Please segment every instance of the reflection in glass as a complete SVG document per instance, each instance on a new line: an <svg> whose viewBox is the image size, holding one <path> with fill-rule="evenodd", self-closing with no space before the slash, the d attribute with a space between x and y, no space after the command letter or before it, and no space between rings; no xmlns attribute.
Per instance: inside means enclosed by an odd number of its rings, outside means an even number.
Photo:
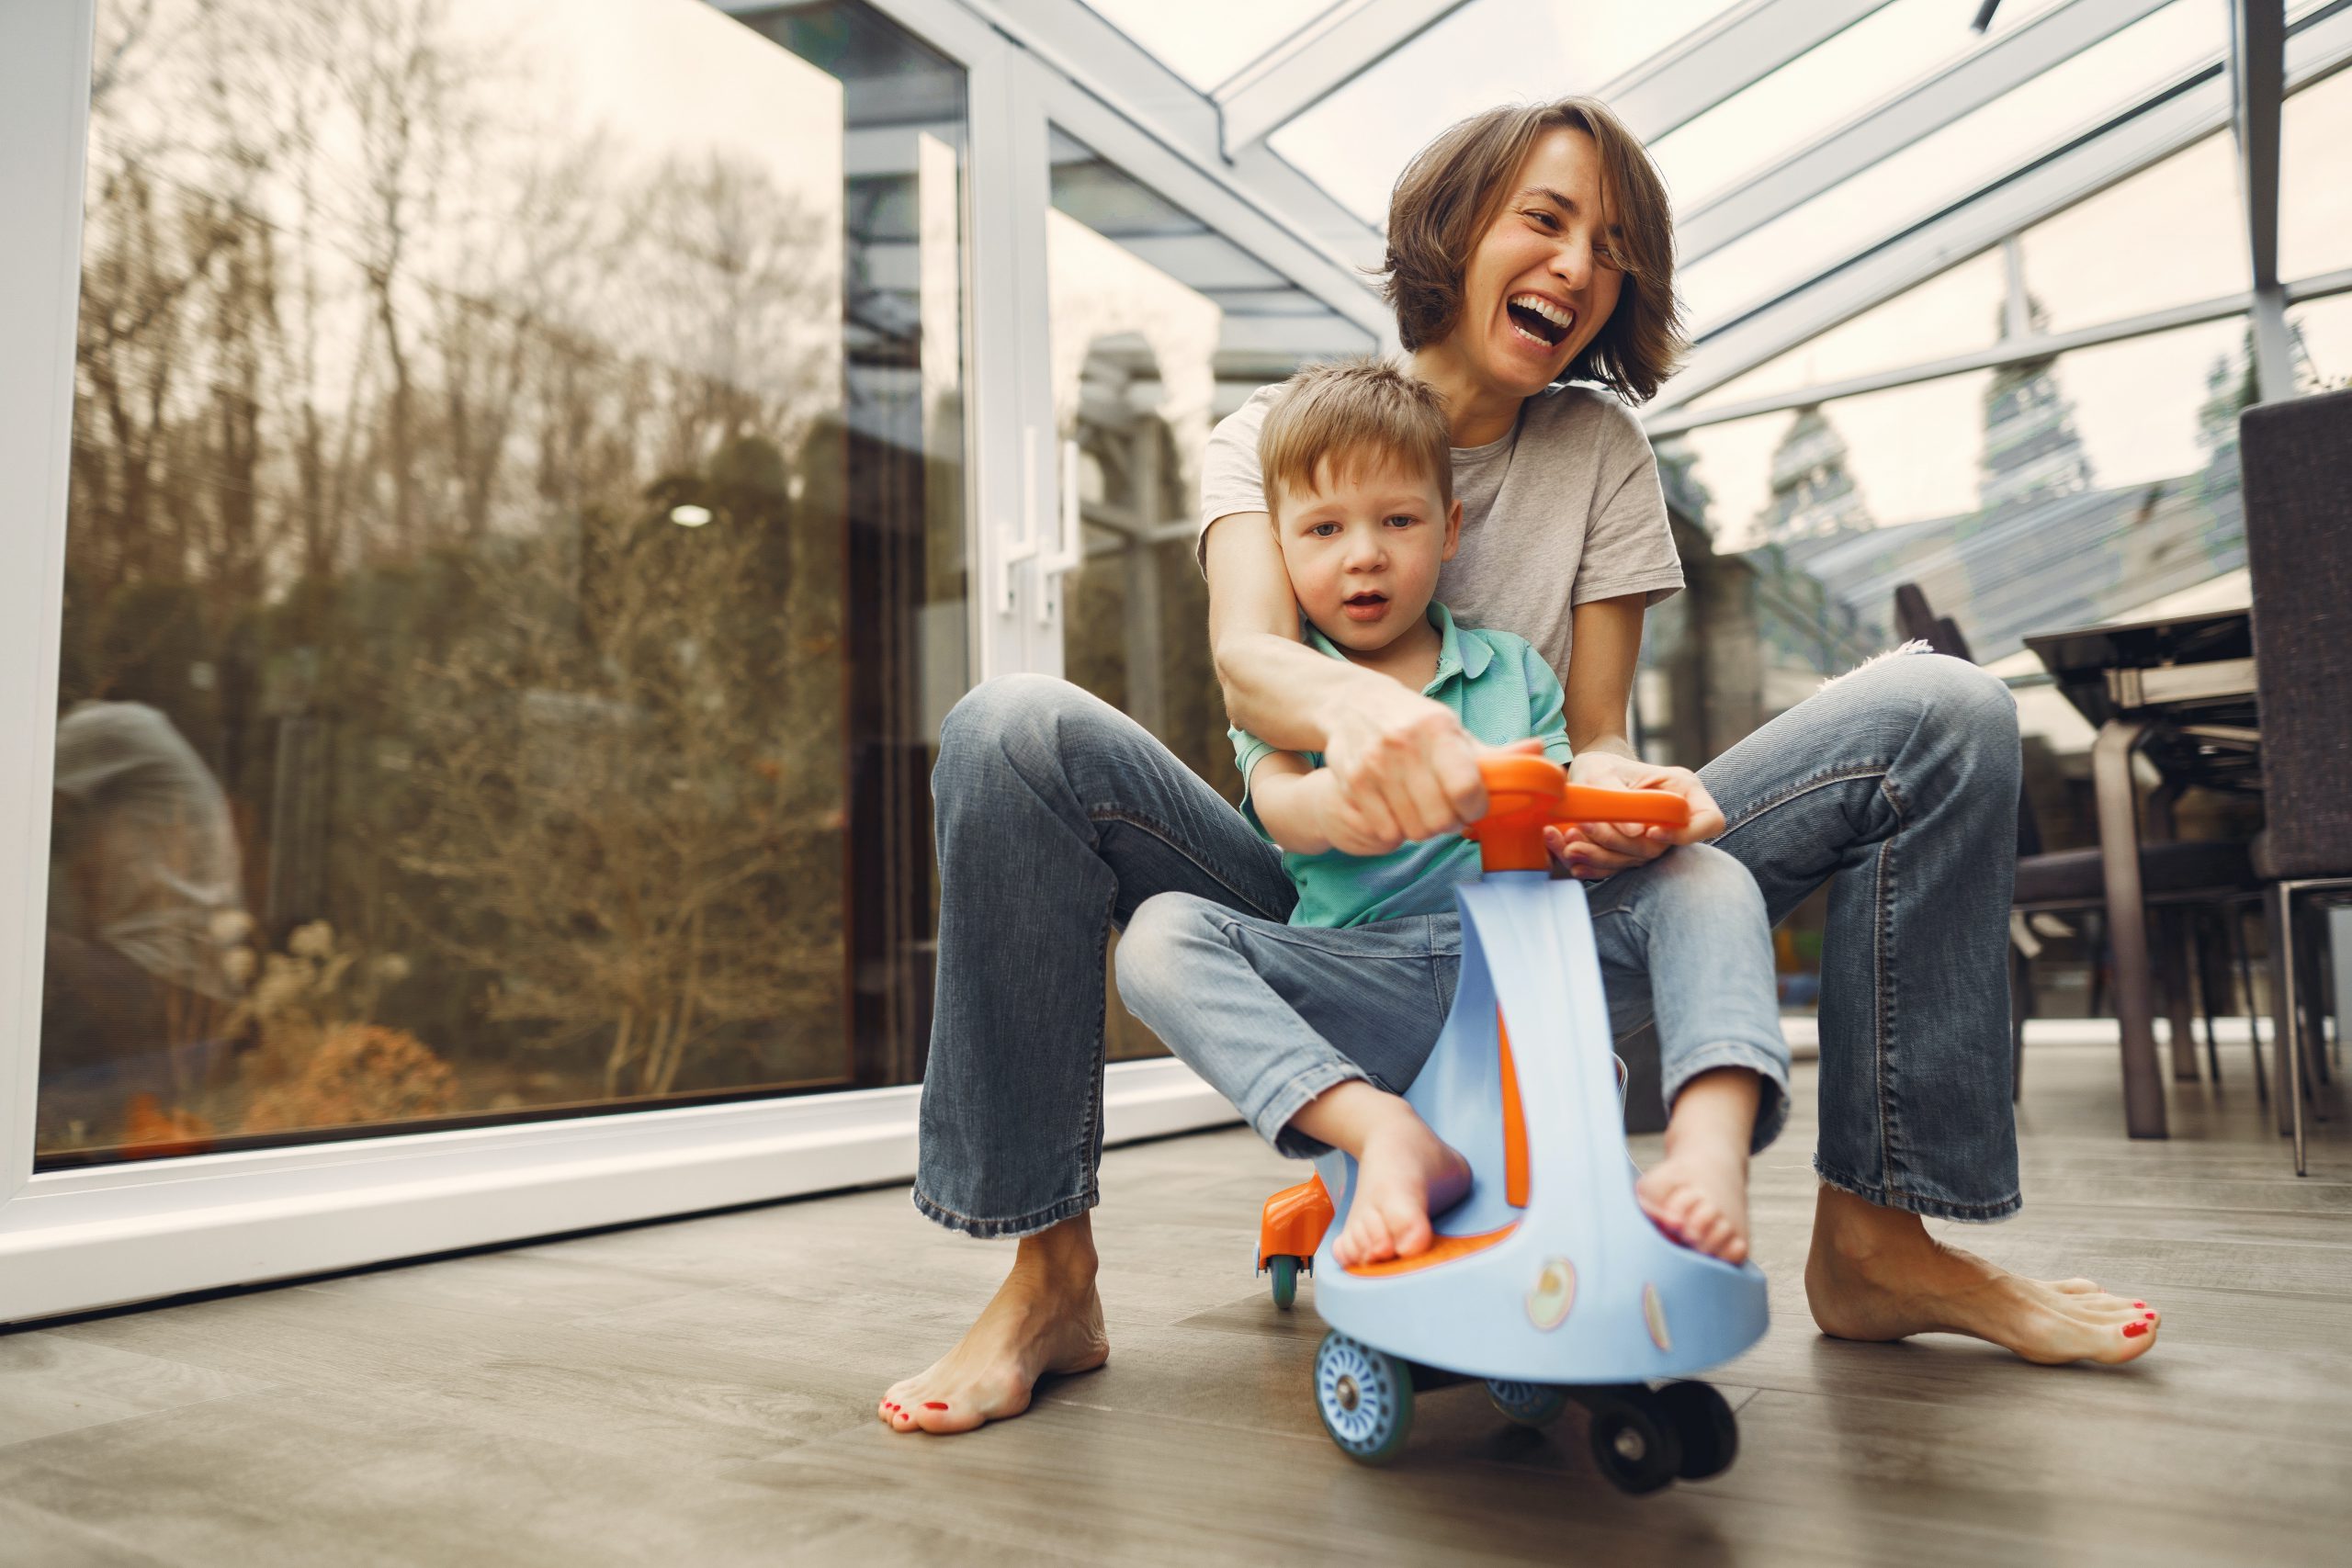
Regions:
<svg viewBox="0 0 2352 1568"><path fill-rule="evenodd" d="M911 1077L922 1021L897 1005L929 928L922 738L963 683L958 249L962 75L857 4L798 6L743 25L691 0L398 0L360 7L278 0L107 0L97 7L37 1148L45 1162L184 1151L230 1140Z"/></svg>
<svg viewBox="0 0 2352 1568"><path fill-rule="evenodd" d="M1845 604L1871 641L1890 638L1893 588L1917 581L1938 612L1956 619L1980 661L2015 652L2027 633L2092 622L2233 570L2245 560L2234 422L2252 398L2245 322L2233 320L1695 430L1675 439L1719 549L1739 550L1793 592L1811 582Z"/></svg>
<svg viewBox="0 0 2352 1568"><path fill-rule="evenodd" d="M2217 56L2226 43L2226 0L2175 0L2166 6L1686 267L1678 281L1702 332L1846 259L1978 187L1984 181L2046 152L2195 63Z"/></svg>
<svg viewBox="0 0 2352 1568"><path fill-rule="evenodd" d="M2291 308L2288 315L2291 334L2306 357L2306 383L2311 389L2352 388L2352 292L2307 302Z"/></svg>

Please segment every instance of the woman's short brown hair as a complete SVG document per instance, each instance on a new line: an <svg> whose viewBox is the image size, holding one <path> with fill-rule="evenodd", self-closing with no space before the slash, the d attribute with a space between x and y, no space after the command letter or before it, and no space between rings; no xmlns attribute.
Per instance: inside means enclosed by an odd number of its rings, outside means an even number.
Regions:
<svg viewBox="0 0 2352 1568"><path fill-rule="evenodd" d="M1617 229L1616 258L1625 281L1613 314L1566 373L1566 378L1598 381L1634 402L1647 401L1675 367L1687 346L1673 288L1674 245L1670 206L1663 180L1637 139L1598 100L1574 96L1546 105L1501 107L1455 124L1421 151L1400 176L1391 197L1384 293L1396 314L1401 343L1408 351L1441 341L1453 329L1461 310L1464 281L1470 257L1510 193L1509 186L1536 140L1554 128L1581 130L1599 149L1604 202Z"/></svg>

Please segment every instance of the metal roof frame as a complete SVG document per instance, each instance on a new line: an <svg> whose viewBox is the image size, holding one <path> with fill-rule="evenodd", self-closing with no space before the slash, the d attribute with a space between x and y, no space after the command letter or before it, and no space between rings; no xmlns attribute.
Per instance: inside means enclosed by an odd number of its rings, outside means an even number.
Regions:
<svg viewBox="0 0 2352 1568"><path fill-rule="evenodd" d="M1340 0L1335 5L1277 42L1211 92L1222 121L1221 143L1228 157L1255 145L1461 8L1469 0Z"/></svg>
<svg viewBox="0 0 2352 1568"><path fill-rule="evenodd" d="M1701 338L1690 358L1651 409L1651 428L1660 430L1719 422L1723 411L1687 412L1689 401L1999 243L2234 121L2237 107L2223 53L2214 55L2113 117L1996 178L1953 204L1855 252ZM2286 39L2280 97L2352 62L2352 5L2339 4L2303 19ZM2279 0L2248 0L2278 10Z"/></svg>

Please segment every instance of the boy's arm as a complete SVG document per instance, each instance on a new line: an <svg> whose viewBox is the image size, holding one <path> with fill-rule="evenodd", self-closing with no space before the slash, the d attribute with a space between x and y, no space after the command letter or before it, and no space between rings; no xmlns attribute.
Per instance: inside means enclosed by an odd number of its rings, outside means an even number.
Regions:
<svg viewBox="0 0 2352 1568"><path fill-rule="evenodd" d="M1371 821L1340 791L1337 775L1329 768L1315 768L1295 752L1267 750L1252 766L1247 783L1250 804L1267 833L1280 848L1291 853L1317 854L1332 851L1358 856L1382 855L1397 847L1391 828Z"/></svg>

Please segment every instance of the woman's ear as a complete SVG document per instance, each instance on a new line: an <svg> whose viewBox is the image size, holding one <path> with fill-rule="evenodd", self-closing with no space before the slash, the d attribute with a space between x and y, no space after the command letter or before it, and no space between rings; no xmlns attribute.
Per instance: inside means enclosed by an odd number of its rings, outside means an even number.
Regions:
<svg viewBox="0 0 2352 1568"><path fill-rule="evenodd" d="M1449 561L1455 557L1462 520L1462 502L1456 498L1448 506L1443 550L1441 559Z"/></svg>

